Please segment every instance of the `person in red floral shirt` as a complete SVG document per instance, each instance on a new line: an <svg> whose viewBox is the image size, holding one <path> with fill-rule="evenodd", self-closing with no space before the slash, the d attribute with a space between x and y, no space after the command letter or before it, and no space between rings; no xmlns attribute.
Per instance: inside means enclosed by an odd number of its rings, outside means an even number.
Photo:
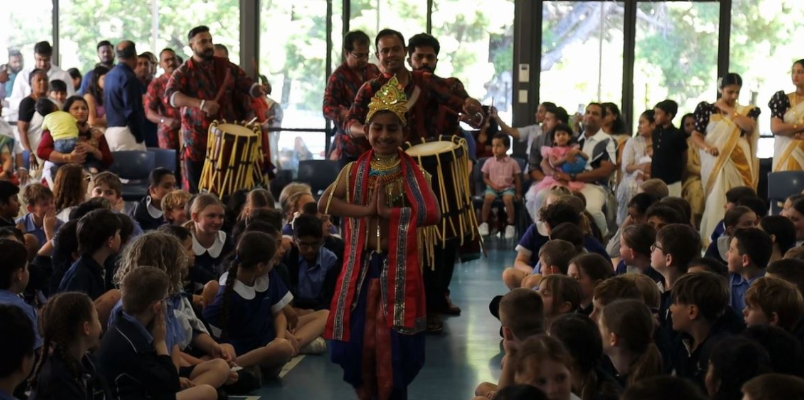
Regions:
<svg viewBox="0 0 804 400"><path fill-rule="evenodd" d="M325 92L323 104L323 113L326 118L334 122L336 131L332 152L329 158L341 160L342 167L349 162L356 161L363 151L351 141L351 138L342 128L349 110L360 87L366 82L379 76L380 72L377 66L368 62L370 51L369 47L370 41L369 37L362 31L351 31L344 38L344 50L346 61L335 70L329 78Z"/></svg>
<svg viewBox="0 0 804 400"><path fill-rule="evenodd" d="M188 37L194 55L177 69L168 81L165 94L172 106L180 108L181 120L181 131L184 161L183 178L185 187L191 192L197 192L205 157L207 146L208 127L212 121L224 119L231 122L253 119L254 114L251 104L251 98L265 96L264 88L247 76L241 68L224 58L214 57L213 41L208 26L198 26L191 30Z"/></svg>
<svg viewBox="0 0 804 400"><path fill-rule="evenodd" d="M178 61L174 50L167 48L160 53L160 65L165 72L159 77L151 81L148 87L145 99L145 106L146 116L151 122L159 124L158 131L158 137L159 147L165 149L173 149L178 152L180 148L179 137L179 130L181 123L179 109L170 105L169 100L165 95L165 91L169 80L175 70L178 66Z"/></svg>

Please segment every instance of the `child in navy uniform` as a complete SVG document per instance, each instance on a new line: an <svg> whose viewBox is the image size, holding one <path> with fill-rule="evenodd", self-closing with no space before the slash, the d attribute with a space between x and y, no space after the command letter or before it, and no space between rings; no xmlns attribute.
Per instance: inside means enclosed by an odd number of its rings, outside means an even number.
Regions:
<svg viewBox="0 0 804 400"><path fill-rule="evenodd" d="M0 357L0 400L14 400L14 389L20 386L25 381L34 365L35 360L34 343L34 327L30 320L21 309L15 306L7 305L0 305L0 321L4 321L0 326L0 353L4 356Z"/></svg>
<svg viewBox="0 0 804 400"><path fill-rule="evenodd" d="M28 252L24 245L15 240L5 239L0 239L0 250L3 260L0 264L0 305L8 305L18 307L28 316L35 331L35 340L34 344L37 349L41 347L42 341L37 326L37 317L35 309L24 301L20 295L25 289L29 282L28 262Z"/></svg>
<svg viewBox="0 0 804 400"><path fill-rule="evenodd" d="M203 399L216 400L218 396L217 391L209 385L197 385L181 391L179 375L166 344L166 308L165 303L168 295L169 279L165 272L153 267L139 267L126 276L121 285L123 310L121 317L116 319L103 339L96 355L98 362L114 398L123 400L146 399Z"/></svg>
<svg viewBox="0 0 804 400"><path fill-rule="evenodd" d="M195 268L202 268L217 275L221 275L225 258L234 250L235 245L229 234L222 230L224 219L224 208L222 202L212 194L200 194L191 202L190 209L191 220L186 223L185 227L191 231L193 239L193 250L195 254Z"/></svg>
<svg viewBox="0 0 804 400"><path fill-rule="evenodd" d="M165 168L160 167L155 169L150 173L148 181L149 187L149 196L147 196L137 203L130 216L135 219L144 231L154 230L166 222L163 213L162 200L164 196L175 189L176 183L175 175L170 171Z"/></svg>
<svg viewBox="0 0 804 400"><path fill-rule="evenodd" d="M323 228L321 220L314 216L302 214L294 220L294 236L297 246L292 246L283 261L289 271L289 277L291 284L291 291L294 295L294 307L298 308L315 310L328 309L332 300L337 279L341 269L336 255L324 247Z"/></svg>

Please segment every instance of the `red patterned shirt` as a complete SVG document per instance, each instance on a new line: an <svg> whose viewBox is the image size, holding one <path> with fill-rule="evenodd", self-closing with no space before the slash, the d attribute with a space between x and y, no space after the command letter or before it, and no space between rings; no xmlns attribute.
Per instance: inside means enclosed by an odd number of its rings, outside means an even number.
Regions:
<svg viewBox="0 0 804 400"><path fill-rule="evenodd" d="M341 154L348 157L358 157L362 152L352 142L351 137L344 133L342 127L346 119L341 116L342 109L348 111L351 106L360 87L366 82L379 76L380 72L377 66L369 63L361 75L357 73L344 62L333 72L328 81L323 102L323 113L326 118L334 122L336 129L335 148L341 150Z"/></svg>
<svg viewBox="0 0 804 400"><path fill-rule="evenodd" d="M209 101L215 99L221 85L225 82L226 70L231 71L231 79L225 89L225 93L219 102L220 108L219 114L207 117L205 113L198 108L190 107L182 107L180 111L182 122L181 127L184 149L184 157L193 161L202 161L205 157L207 146L208 128L210 123L215 120L225 120L231 122L251 119L253 115L251 103L251 97L255 83L240 67L222 58L215 57L213 61L205 61L199 62L191 58L176 70L168 81L165 93L165 97L170 101L175 93L180 92L188 96Z"/></svg>
<svg viewBox="0 0 804 400"><path fill-rule="evenodd" d="M415 88L419 88L420 92L414 106L407 112L407 125L405 129L405 140L415 143L427 138L443 135L450 135L458 133L458 114L462 111L465 99L454 94L456 87L454 81L441 78L428 72L418 71L412 71L410 79L404 90L410 100ZM383 72L379 77L365 83L360 89L350 109L343 128L347 132L355 122L364 123L368 112L368 105L375 92L391 79L392 75ZM351 140L359 145L362 153L370 148L367 138L355 138Z"/></svg>
<svg viewBox="0 0 804 400"><path fill-rule="evenodd" d="M169 99L165 94L166 88L171 75L164 74L150 82L144 100L146 109L154 111L160 115L173 119L180 118L179 109L170 105ZM179 137L177 128L172 130L167 124L159 124L158 129L159 148L179 150Z"/></svg>

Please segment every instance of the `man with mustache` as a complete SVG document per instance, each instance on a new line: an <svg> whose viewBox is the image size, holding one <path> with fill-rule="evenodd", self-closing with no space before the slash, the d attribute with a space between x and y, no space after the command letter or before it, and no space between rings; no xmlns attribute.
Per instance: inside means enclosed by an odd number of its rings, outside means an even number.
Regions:
<svg viewBox="0 0 804 400"><path fill-rule="evenodd" d="M227 59L214 56L214 45L208 26L198 26L189 31L188 38L193 54L192 58L176 69L168 81L165 94L171 106L180 108L181 120L181 132L184 162L183 175L184 187L193 193L197 192L207 148L208 126L214 120L240 121L253 119L254 114L251 104L251 97L260 97L265 95L264 88L246 75L242 68L232 63ZM223 96L218 98L219 92Z"/></svg>
<svg viewBox="0 0 804 400"><path fill-rule="evenodd" d="M468 96L462 86L458 87L455 80L442 79L427 70L419 69L408 71L405 65L405 57L408 52L403 35L395 30L385 29L378 33L375 40L376 55L380 62L381 75L365 83L358 92L346 118L343 128L351 137L352 142L364 150L369 148L366 138L367 127L363 123L368 112L368 105L373 95L395 75L408 100L407 124L404 128L405 140L415 144L429 138L441 135L453 135L459 133L459 114L464 113L471 117L478 116L482 117L480 102ZM451 272L457 253L457 243L445 246L436 246L435 263L438 267L434 270L428 266L424 267L428 314L427 330L431 333L440 333L444 328L438 313L445 312L455 314L461 311L448 301L445 292L450 280ZM435 69L434 56L432 62L425 63Z"/></svg>
<svg viewBox="0 0 804 400"><path fill-rule="evenodd" d="M114 50L112 44L107 39L97 43L96 50L99 61L95 66L103 66L111 70L114 66L115 56ZM79 92L81 94L87 93L87 89L93 78L93 68L84 75Z"/></svg>
<svg viewBox="0 0 804 400"><path fill-rule="evenodd" d="M146 115L149 120L154 123L159 124L157 133L159 147L165 149L173 149L179 152L179 130L181 122L178 108L171 106L168 99L165 95L165 91L169 80L176 68L178 68L178 62L175 51L169 48L160 51L160 66L164 69L164 74L152 80L148 87L144 102Z"/></svg>

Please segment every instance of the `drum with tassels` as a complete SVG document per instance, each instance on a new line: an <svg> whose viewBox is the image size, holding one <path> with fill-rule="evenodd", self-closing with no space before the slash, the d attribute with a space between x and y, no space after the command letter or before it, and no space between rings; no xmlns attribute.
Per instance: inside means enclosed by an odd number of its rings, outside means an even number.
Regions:
<svg viewBox="0 0 804 400"><path fill-rule="evenodd" d="M228 123L224 120L220 123L216 120L210 124L208 132L208 144L205 162L199 184L200 191L214 193L221 197L227 196L239 189L251 189L257 186L267 187L268 179L263 173L263 149L262 136L259 125L254 124L250 126L233 123Z"/></svg>

